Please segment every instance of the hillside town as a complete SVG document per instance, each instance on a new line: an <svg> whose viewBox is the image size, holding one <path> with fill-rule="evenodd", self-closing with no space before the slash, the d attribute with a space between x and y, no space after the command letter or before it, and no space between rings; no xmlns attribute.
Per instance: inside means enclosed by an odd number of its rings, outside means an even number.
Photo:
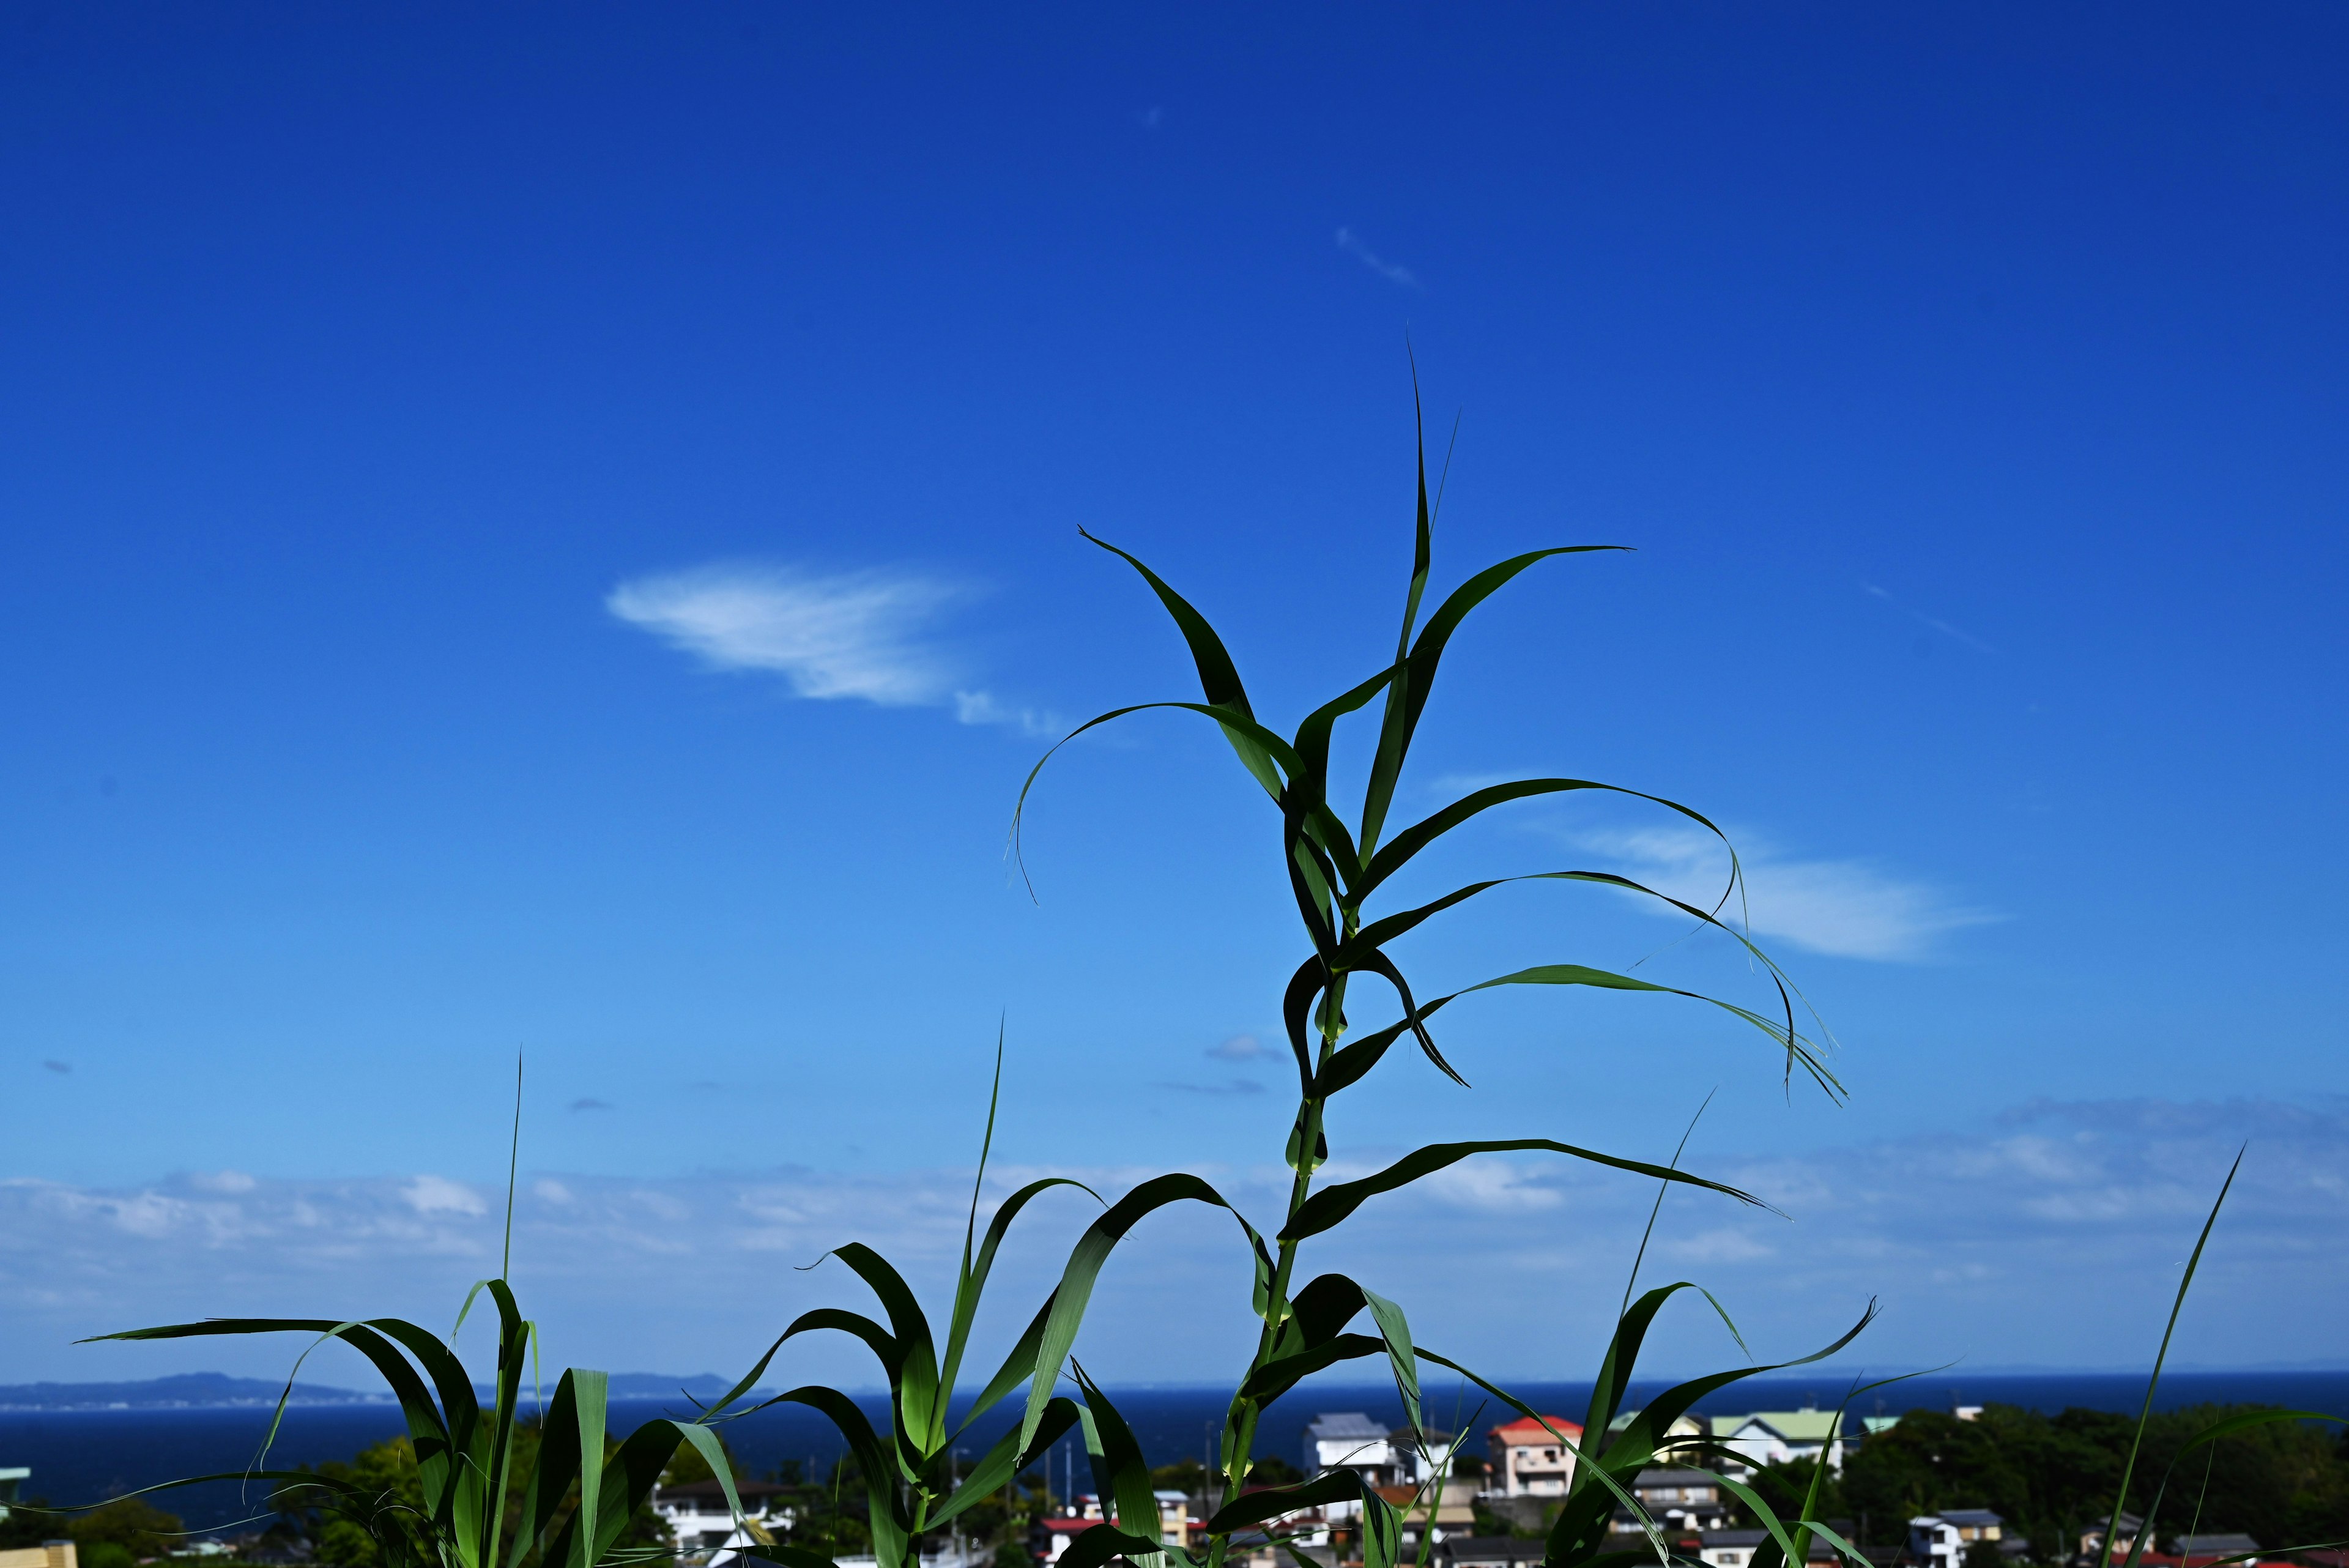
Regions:
<svg viewBox="0 0 2349 1568"><path fill-rule="evenodd" d="M2125 1511L2105 1558L2112 1480L2080 1455L2114 1457L2131 1423L2097 1411L2067 1410L2054 1417L1995 1404L1845 1418L1817 1407L1678 1417L1665 1428L1659 1462L1639 1470L1608 1521L1613 1547L1645 1557L1661 1548L1685 1568L1754 1568L1774 1551L1738 1495L1743 1490L1788 1511L1818 1476L1821 1521L1877 1568L2090 1568L2101 1560L2142 1568L2258 1568L2261 1563L2349 1568L2349 1553L2337 1547L2275 1552L2289 1542L2341 1541L2349 1496L2343 1439L2316 1426L2275 1423L2216 1457L2190 1514L2171 1504L2151 1528L2138 1511ZM1545 1559L1547 1532L1577 1482L1577 1450L1591 1447L1583 1425L1560 1415L1516 1418L1466 1432L1401 1428L1356 1410L1320 1412L1303 1426L1294 1457L1258 1459L1249 1490L1350 1470L1401 1516L1402 1560L1442 1568L1532 1568ZM27 1508L30 1468L0 1467L0 1568L122 1568L170 1559L208 1559L214 1568L385 1568L281 1491L276 1522L221 1536L180 1533L178 1519L135 1497L69 1515ZM841 1568L876 1568L856 1512L840 1506L841 1459L828 1480L793 1465L762 1480L738 1469L733 1502L714 1475L672 1467L633 1532L648 1556L687 1568L750 1568L771 1542L813 1547ZM1107 1518L1099 1496L1079 1490L1081 1454L923 1545L921 1568L1056 1568L1077 1539ZM1336 1502L1284 1516L1276 1532L1234 1538L1241 1568L1344 1568L1361 1561L1360 1503ZM1197 1545L1213 1508L1209 1478L1195 1459L1155 1470L1156 1536L1172 1546ZM397 1439L322 1471L400 1482L406 1447ZM1806 1568L1849 1563L1818 1537ZM2150 1452L2171 1441L2158 1416L2148 1431ZM1619 1416L1612 1437L1639 1414Z"/></svg>

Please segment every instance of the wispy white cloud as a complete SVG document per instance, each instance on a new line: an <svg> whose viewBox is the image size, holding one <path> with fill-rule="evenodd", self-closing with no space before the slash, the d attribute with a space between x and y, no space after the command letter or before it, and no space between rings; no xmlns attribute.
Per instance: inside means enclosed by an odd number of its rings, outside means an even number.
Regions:
<svg viewBox="0 0 2349 1568"><path fill-rule="evenodd" d="M1271 1054L1270 1050L1253 1034L1239 1033L1206 1050L1206 1054L1216 1059L1236 1062L1256 1060Z"/></svg>
<svg viewBox="0 0 2349 1568"><path fill-rule="evenodd" d="M1951 1125L1791 1155L1724 1158L1698 1147L1685 1163L1771 1199L1790 1220L1696 1191L1670 1199L1649 1258L1656 1279L1696 1278L1723 1298L1758 1349L1808 1348L1840 1329L1871 1294L1889 1310L1860 1347L1868 1361L2115 1363L2148 1358L2182 1260L2237 1147L2251 1149L2205 1261L2178 1355L2204 1362L2339 1355L2335 1303L2349 1284L2349 1256L2331 1241L2349 1224L2349 1103L2108 1101L2030 1105L1989 1124ZM179 1370L281 1371L299 1345L243 1342L68 1347L76 1335L211 1314L402 1315L439 1324L502 1249L503 1203L444 1176L329 1181L178 1177L121 1189L0 1179L0 1381L143 1376ZM839 1265L797 1272L849 1240L874 1244L928 1294L951 1292L971 1177L967 1168L851 1175L784 1168L649 1180L566 1173L524 1179L513 1218L517 1281L555 1364L737 1372L799 1311L851 1299L859 1288ZM1499 1376L1577 1376L1595 1363L1654 1188L1630 1177L1560 1158L1474 1160L1365 1207L1315 1258L1404 1302L1420 1336ZM1153 1379L1210 1376L1250 1346L1246 1243L1226 1214L1187 1204L1156 1216L1112 1259L1084 1330L1084 1359L1104 1376ZM1063 1188L1022 1216L980 1319L998 1355L1050 1287L1094 1200ZM1700 1307L1660 1340L1653 1370L1687 1369L1733 1353ZM1262 1227L1278 1222L1288 1171L1201 1173ZM1007 1166L989 1172L988 1205L1038 1175L1073 1175L1112 1199L1153 1170ZM780 1376L869 1380L854 1349L795 1348ZM1350 1148L1322 1173L1330 1181L1380 1168L1394 1151ZM353 1362L307 1375L359 1386L368 1375Z"/></svg>
<svg viewBox="0 0 2349 1568"><path fill-rule="evenodd" d="M1887 590L1874 584L1863 583L1862 587L1866 593L1885 602L1919 623L1982 653L1994 655L1998 651L1990 645L1941 619L1929 616L1904 604Z"/></svg>
<svg viewBox="0 0 2349 1568"><path fill-rule="evenodd" d="M609 612L721 670L780 674L799 697L822 700L857 699L885 706L949 706L961 724L1002 727L1033 738L1057 737L1066 726L1049 711L1005 702L987 690L959 688L957 662L936 637L936 623L946 609L972 594L968 586L916 574L874 570L825 576L777 566L721 563L625 581L605 598Z"/></svg>
<svg viewBox="0 0 2349 1568"><path fill-rule="evenodd" d="M1375 273L1399 286L1416 288L1422 286L1410 268L1385 260L1368 247L1350 228L1340 227L1336 232L1336 243L1340 250L1352 255Z"/></svg>
<svg viewBox="0 0 2349 1568"><path fill-rule="evenodd" d="M952 695L957 722L970 725L1000 725L1032 738L1058 738L1068 726L1053 713L1031 708L1006 706L987 691L957 691Z"/></svg>
<svg viewBox="0 0 2349 1568"><path fill-rule="evenodd" d="M1899 877L1865 859L1806 859L1784 856L1765 842L1742 837L1737 841L1746 885L1743 906L1734 898L1721 911L1723 919L1749 919L1753 932L1821 954L1884 961L1927 958L1948 933L2002 919L1993 912L1959 903L1929 884ZM1721 898L1730 875L1730 857L1718 839L1697 829L1657 828L1618 832L1578 832L1566 836L1573 845L1604 857L1609 868L1686 903L1710 910ZM1667 906L1641 898L1639 903L1657 913L1682 918Z"/></svg>
<svg viewBox="0 0 2349 1568"><path fill-rule="evenodd" d="M799 696L813 699L861 699L885 706L942 702L954 681L950 661L926 637L937 613L966 593L958 585L912 574L874 570L826 576L769 566L719 564L624 581L605 599L610 612L722 670L768 671L782 676Z"/></svg>

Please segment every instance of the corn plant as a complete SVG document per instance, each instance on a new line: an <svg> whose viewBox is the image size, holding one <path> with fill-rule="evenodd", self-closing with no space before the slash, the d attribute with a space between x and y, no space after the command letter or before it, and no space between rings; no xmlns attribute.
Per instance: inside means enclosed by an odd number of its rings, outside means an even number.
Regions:
<svg viewBox="0 0 2349 1568"><path fill-rule="evenodd" d="M648 1420L615 1447L606 1436L607 1377L603 1372L568 1368L540 1413L540 1444L527 1480L517 1482L514 1449L534 1331L503 1277L477 1282L459 1315L459 1328L477 1296L487 1293L498 1315L496 1362L491 1401L485 1409L452 1343L413 1323L397 1319L221 1319L121 1332L98 1338L133 1341L298 1332L348 1345L370 1362L399 1404L414 1457L423 1506L309 1470L268 1469L264 1459L286 1406L282 1395L260 1457L250 1469L166 1483L172 1487L223 1480L271 1482L357 1523L373 1539L388 1568L587 1568L630 1554L619 1547L627 1527L680 1446L689 1446L712 1466L738 1518L739 1500L714 1428L705 1421ZM518 1522L508 1530L518 1491Z"/></svg>
<svg viewBox="0 0 2349 1568"><path fill-rule="evenodd" d="M963 1477L955 1475L954 1444L974 1420L1033 1376L1053 1304L1049 1298L958 1422L950 1422L950 1406L982 1296L999 1246L1019 1213L1037 1196L1058 1186L1092 1190L1070 1178L1045 1178L1025 1185L998 1206L982 1238L976 1225L999 1097L1002 1044L999 1037L996 1075L943 1351L919 1303L896 1269L873 1249L853 1242L831 1252L867 1284L888 1319L887 1326L863 1314L831 1308L810 1310L789 1325L740 1382L707 1413L717 1420L735 1419L780 1404L799 1404L819 1411L834 1425L854 1458L865 1495L874 1558L881 1568L902 1568L918 1559L920 1539L997 1492L1087 1415L1070 1398L1049 1398L1033 1428L1006 1432ZM884 1438L849 1396L827 1386L802 1386L738 1408L787 1341L819 1329L847 1333L872 1350L888 1383L891 1431ZM828 1558L786 1542L761 1542L750 1553L795 1568L829 1568Z"/></svg>
<svg viewBox="0 0 2349 1568"><path fill-rule="evenodd" d="M1219 1568L1242 1533L1261 1534L1285 1515L1334 1503L1358 1513L1368 1568L1392 1568L1399 1537L1397 1511L1351 1471L1337 1471L1287 1488L1247 1488L1256 1438L1265 1407L1303 1378L1352 1358L1383 1357L1414 1433L1423 1431L1418 1365L1451 1367L1528 1417L1532 1409L1448 1357L1414 1345L1402 1306L1342 1274L1324 1273L1299 1284L1301 1251L1373 1199L1478 1154L1540 1150L1755 1203L1751 1195L1692 1173L1539 1137L1428 1145L1370 1176L1315 1188L1315 1174L1329 1158L1329 1107L1406 1038L1452 1082L1467 1084L1433 1039L1430 1020L1463 997L1505 986L1583 987L1697 1000L1771 1040L1789 1081L1798 1069L1832 1096L1841 1092L1815 1040L1797 1027L1795 987L1764 952L1721 915L1742 882L1734 850L1712 819L1658 794L1580 777L1533 777L1477 788L1400 829L1392 821L1404 770L1447 647L1470 614L1495 593L1539 562L1619 547L1570 545L1521 554L1473 575L1420 620L1431 577L1433 521L1422 446L1413 564L1392 658L1281 734L1258 717L1225 642L1202 613L1134 555L1085 535L1138 573L1183 636L1197 674L1201 698L1122 706L1081 724L1069 738L1137 711L1172 709L1214 722L1278 816L1280 857L1309 950L1288 983L1279 1007L1297 1075L1298 1100L1284 1156L1292 1175L1286 1210L1269 1238L1235 1210L1253 1262L1257 1345L1228 1404L1217 1459L1220 1495L1198 1563ZM1776 991L1775 1014L1575 961L1542 963L1423 999L1391 950L1402 938L1493 888L1519 881L1581 885L1651 899L1735 942ZM1731 866L1720 899L1703 909L1612 872L1567 867L1474 881L1423 903L1392 909L1384 895L1397 875L1464 824L1512 801L1588 794L1630 797L1693 823L1723 842ZM1108 1209L1076 1244L1048 1308L1018 1438L1023 1450L1046 1428L1097 1276L1116 1242L1147 1214L1176 1201L1233 1207L1200 1178L1174 1173L1144 1182ZM1160 1568L1180 1553L1161 1547L1141 1457L1099 1387L1080 1376L1089 1444L1111 1522L1077 1539L1061 1568L1090 1568L1120 1553ZM1582 1457L1582 1506L1562 1518L1550 1559L1560 1566L1593 1558L1615 1506L1638 1507L1627 1485L1671 1407L1764 1367L1748 1367L1673 1391L1631 1424L1608 1458ZM1376 704L1376 739L1358 811L1340 815L1330 762L1337 725ZM1591 1432L1605 1433L1649 1321L1683 1284L1651 1293L1627 1312L1609 1351ZM1398 1018L1350 1041L1357 978L1392 991ZM1015 854L1025 808L1050 752L1024 784L1012 831ZM1367 1314L1370 1333L1349 1332Z"/></svg>

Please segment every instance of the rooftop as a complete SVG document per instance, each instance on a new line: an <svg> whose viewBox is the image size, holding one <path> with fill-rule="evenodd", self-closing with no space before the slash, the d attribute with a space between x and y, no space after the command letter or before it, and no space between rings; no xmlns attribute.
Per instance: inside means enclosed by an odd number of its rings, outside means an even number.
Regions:
<svg viewBox="0 0 2349 1568"><path fill-rule="evenodd" d="M1538 1421L1525 1417L1490 1428L1489 1435L1508 1441L1556 1440L1551 1436L1552 1430L1570 1439L1578 1439L1584 1429L1580 1424L1555 1415L1546 1415Z"/></svg>
<svg viewBox="0 0 2349 1568"><path fill-rule="evenodd" d="M1758 1411L1741 1417L1713 1417L1713 1428L1715 1438L1732 1438L1751 1424L1761 1424L1783 1438L1793 1441L1825 1442L1837 1437L1837 1413L1814 1408L1796 1411Z"/></svg>
<svg viewBox="0 0 2349 1568"><path fill-rule="evenodd" d="M1306 1429L1308 1437L1314 1439L1386 1439L1390 1429L1384 1423L1372 1420L1368 1415L1361 1412L1319 1414Z"/></svg>

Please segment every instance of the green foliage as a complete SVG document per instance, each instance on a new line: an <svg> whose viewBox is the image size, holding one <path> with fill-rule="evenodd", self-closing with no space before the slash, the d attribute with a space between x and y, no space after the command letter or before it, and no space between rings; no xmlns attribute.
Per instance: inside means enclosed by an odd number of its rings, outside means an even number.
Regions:
<svg viewBox="0 0 2349 1568"><path fill-rule="evenodd" d="M140 1560L129 1548L118 1542L110 1541L92 1542L85 1550L78 1548L77 1560L87 1568L129 1568Z"/></svg>
<svg viewBox="0 0 2349 1568"><path fill-rule="evenodd" d="M181 1545L182 1520L134 1495L121 1497L72 1518L64 1532L77 1542L78 1555L88 1562L90 1553L100 1548L113 1547L129 1561L160 1557Z"/></svg>
<svg viewBox="0 0 2349 1568"><path fill-rule="evenodd" d="M542 1423L523 1423L519 1411L533 1329L502 1277L477 1283L458 1317L459 1329L476 1297L486 1293L496 1314L496 1359L492 1402L484 1408L451 1343L404 1320L221 1319L118 1333L104 1339L146 1340L293 1332L346 1343L370 1361L398 1401L407 1425L406 1449L334 1469L269 1470L259 1459L246 1470L186 1479L171 1486L221 1480L260 1480L287 1488L289 1505L316 1514L340 1561L358 1568L575 1568L658 1554L643 1510L653 1486L680 1444L691 1444L722 1468L717 1435L706 1422L648 1421L616 1447L605 1431L606 1375L575 1368L562 1373ZM735 1506L730 1472L720 1467L719 1477ZM282 1394L270 1440L285 1410Z"/></svg>
<svg viewBox="0 0 2349 1568"><path fill-rule="evenodd" d="M21 1498L0 1515L0 1552L38 1546L43 1541L57 1538L64 1528L45 1497Z"/></svg>
<svg viewBox="0 0 2349 1568"><path fill-rule="evenodd" d="M1255 1459L1249 1472L1249 1480L1256 1484L1270 1486L1296 1485L1306 1479L1303 1471L1278 1456L1267 1456Z"/></svg>
<svg viewBox="0 0 2349 1568"><path fill-rule="evenodd" d="M1942 1411L1914 1411L1857 1448L1845 1467L1843 1511L1871 1520L1871 1539L1893 1540L1906 1517L1946 1508L1982 1507L2002 1514L2009 1533L2030 1540L2037 1561L2056 1562L2075 1552L2081 1533L2105 1523L2137 1424L2109 1412L2071 1408L2054 1416L1993 1403L1966 1422ZM2145 1425L2142 1466L2124 1506L2143 1517L2152 1509L2159 1478L2183 1452L2182 1480L2173 1480L2154 1523L2160 1539L2184 1532L2197 1515L2204 1532L2241 1532L2264 1543L2313 1542L2349 1536L2349 1474L2337 1439L2320 1426L2298 1421L2261 1423L2199 1450L2185 1448L2195 1436L2223 1421L2268 1411L2269 1407L2207 1405L2154 1413Z"/></svg>

